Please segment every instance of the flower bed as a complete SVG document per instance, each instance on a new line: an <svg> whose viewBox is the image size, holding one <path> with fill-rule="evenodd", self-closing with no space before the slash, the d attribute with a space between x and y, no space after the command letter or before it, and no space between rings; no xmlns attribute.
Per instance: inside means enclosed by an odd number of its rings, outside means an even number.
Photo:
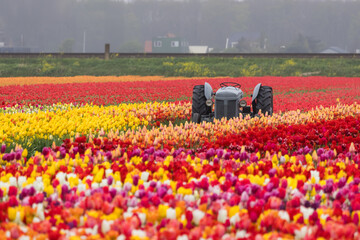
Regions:
<svg viewBox="0 0 360 240"><path fill-rule="evenodd" d="M307 111L296 110L276 113L271 116L249 119L217 120L213 123L194 124L187 122L191 108L190 103L139 103L110 106L63 104L32 106L16 106L3 109L0 115L0 139L2 143L0 157L0 239L190 239L337 239L359 239L360 190L360 105L353 103L359 93L356 89L358 79L349 79L344 87L344 79L334 79L329 85L333 90L316 99L322 88L322 78L317 78L320 82L309 86L308 78L294 78L298 83L296 91L284 83L274 90L278 99L288 99L289 105L293 99L287 96L293 94L304 100L294 107L307 105ZM323 107L316 105L332 95L340 98L343 93L344 99L327 103L332 107ZM254 82L260 80L254 77L245 84L245 89ZM166 88L166 83L179 87L177 81L168 81L161 86ZM33 153L31 147L37 144L38 151ZM43 147L37 142L42 139L46 140ZM352 83L355 87L344 92ZM156 89L156 81L151 85ZM204 80L185 80L195 82Z"/></svg>
<svg viewBox="0 0 360 240"><path fill-rule="evenodd" d="M343 104L351 104L359 98L360 78L300 77L266 77L232 78L194 79L188 79L160 81L155 81L153 77L148 81L139 81L117 82L115 77L112 83L110 78L104 78L110 82L96 82L78 83L74 82L65 84L60 84L62 80L54 80L56 84L27 85L19 86L6 86L0 87L0 107L19 105L50 105L58 103L69 103L78 104L93 103L97 105L111 105L126 102L161 101L191 101L193 85L204 84L205 81L209 82L215 89L218 88L220 83L226 81L232 81L240 83L243 91L247 94L245 99L250 103L250 96L256 84L260 82L273 87L275 96L274 99L274 106L275 112L302 109L303 110L309 110L317 106L333 106L337 104L337 99L340 99Z"/></svg>
<svg viewBox="0 0 360 240"><path fill-rule="evenodd" d="M165 81L170 80L174 80L179 79L174 77L150 76L75 76L71 77L16 77L2 78L0 86L23 85L28 85L51 84L56 84L79 83L85 83L118 82L151 81L156 81L163 80Z"/></svg>

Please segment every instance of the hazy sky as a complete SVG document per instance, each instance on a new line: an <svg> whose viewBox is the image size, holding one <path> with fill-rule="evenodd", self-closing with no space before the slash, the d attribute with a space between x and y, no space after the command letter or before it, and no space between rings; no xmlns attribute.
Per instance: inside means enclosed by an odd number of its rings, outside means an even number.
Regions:
<svg viewBox="0 0 360 240"><path fill-rule="evenodd" d="M97 0L0 0L0 45L29 47L33 51L56 52L62 49L69 49L74 52L103 52L105 43L111 43L111 51L143 51L145 42L159 36L164 36L170 33L187 41L192 45L204 45L213 48L217 51L224 51L226 46L234 46L226 51L257 52L297 51L317 52L333 46L352 52L360 48L360 1L286 0L246 0L242 1L228 0L170 0L166 1L148 0L119 1ZM228 39L239 44L228 45Z"/></svg>

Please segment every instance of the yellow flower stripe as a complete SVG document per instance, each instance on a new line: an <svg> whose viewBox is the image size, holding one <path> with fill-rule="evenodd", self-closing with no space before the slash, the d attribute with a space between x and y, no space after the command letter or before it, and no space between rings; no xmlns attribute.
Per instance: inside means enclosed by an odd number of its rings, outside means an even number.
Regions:
<svg viewBox="0 0 360 240"><path fill-rule="evenodd" d="M30 144L36 139L48 139L56 136L61 138L66 135L75 136L75 133L83 134L96 133L97 130L103 134L111 131L124 131L129 128L131 132L139 126L146 126L157 117L157 112L162 112L167 116L172 116L175 118L182 118L189 114L189 105L177 105L169 103L162 103L154 102L151 103L121 104L117 106L107 106L109 107L86 105L79 108L72 108L71 105L67 105L67 110L59 110L45 112L43 111L28 113L22 113L20 112L1 114L0 119L1 124L0 129L0 142L26 142Z"/></svg>

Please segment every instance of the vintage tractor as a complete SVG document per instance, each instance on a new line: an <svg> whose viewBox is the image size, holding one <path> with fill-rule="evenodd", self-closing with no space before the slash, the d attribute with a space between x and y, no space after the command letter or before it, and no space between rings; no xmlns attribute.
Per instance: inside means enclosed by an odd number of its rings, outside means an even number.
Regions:
<svg viewBox="0 0 360 240"><path fill-rule="evenodd" d="M220 84L220 88L214 93L210 84L205 82L205 85L197 85L193 87L192 108L192 122L199 123L203 121L211 122L215 119L220 119L224 117L228 119L236 117L242 117L249 115L252 117L258 116L260 109L263 114L273 115L273 92L272 88L268 86L264 86L260 83L255 86L252 96L252 102L250 107L243 98L243 91L240 89L241 85L233 82L224 82ZM214 101L215 103L215 107L213 112Z"/></svg>

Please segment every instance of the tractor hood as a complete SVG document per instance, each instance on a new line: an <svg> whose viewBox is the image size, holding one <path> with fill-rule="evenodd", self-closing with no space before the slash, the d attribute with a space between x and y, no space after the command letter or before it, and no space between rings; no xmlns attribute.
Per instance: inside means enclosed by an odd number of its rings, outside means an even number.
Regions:
<svg viewBox="0 0 360 240"><path fill-rule="evenodd" d="M243 99L243 93L241 89L233 87L222 87L224 88L220 88L216 93L215 98L221 100L240 100L242 97Z"/></svg>

